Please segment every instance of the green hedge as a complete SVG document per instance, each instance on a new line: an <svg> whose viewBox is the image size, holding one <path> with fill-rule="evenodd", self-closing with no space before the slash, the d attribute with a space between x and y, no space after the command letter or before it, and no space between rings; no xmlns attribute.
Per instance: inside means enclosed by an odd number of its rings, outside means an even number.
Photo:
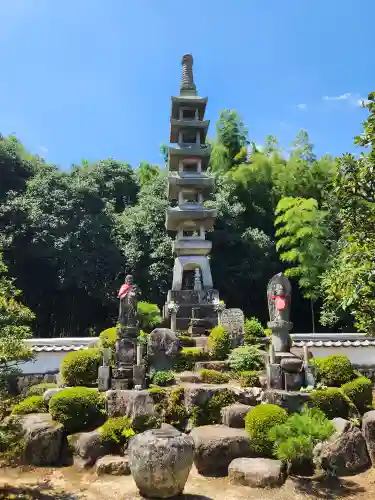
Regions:
<svg viewBox="0 0 375 500"><path fill-rule="evenodd" d="M356 407L361 414L362 414L371 409L372 403L372 382L367 378L363 376L357 378L352 381L342 385L341 389L345 395L349 397L349 398Z"/></svg>
<svg viewBox="0 0 375 500"><path fill-rule="evenodd" d="M98 426L102 424L105 418L105 397L96 390L84 387L72 387L67 388L52 396L49 403L49 411L53 419L63 424L68 433L74 433L84 431Z"/></svg>
<svg viewBox="0 0 375 500"><path fill-rule="evenodd" d="M229 333L223 326L218 326L213 328L209 336L208 341L208 347L211 357L216 360L225 360L230 352L232 341Z"/></svg>
<svg viewBox="0 0 375 500"><path fill-rule="evenodd" d="M260 387L260 382L259 377L262 373L262 371L255 370L251 370L249 371L241 371L240 374L239 379L241 387Z"/></svg>
<svg viewBox="0 0 375 500"><path fill-rule="evenodd" d="M42 396L34 395L36 396L31 396L24 399L14 406L12 410L12 414L20 414L41 413L47 413L48 409L46 404L43 400Z"/></svg>
<svg viewBox="0 0 375 500"><path fill-rule="evenodd" d="M59 386L55 383L41 383L29 387L27 390L27 395L30 396L35 396L35 395L39 396L43 396L43 394L49 389L56 388Z"/></svg>
<svg viewBox="0 0 375 500"><path fill-rule="evenodd" d="M311 392L310 397L309 406L320 409L329 419L340 417L346 419L349 417L350 411L353 406L353 404L340 388L329 387L325 389L318 389Z"/></svg>
<svg viewBox="0 0 375 500"><path fill-rule="evenodd" d="M270 435L270 431L274 426L283 424L287 420L288 416L287 411L278 406L270 404L261 404L252 409L245 417L245 427L251 439L251 447L254 452L266 456L272 456L272 453L274 441Z"/></svg>
<svg viewBox="0 0 375 500"><path fill-rule="evenodd" d="M200 377L204 383L213 384L223 384L228 383L230 379L230 375L227 373L221 372L216 370L204 369L199 372Z"/></svg>
<svg viewBox="0 0 375 500"><path fill-rule="evenodd" d="M311 363L315 368L315 376L317 382L330 387L338 387L354 379L356 375L353 367L348 357L344 355L332 355L325 358L312 358Z"/></svg>
<svg viewBox="0 0 375 500"><path fill-rule="evenodd" d="M70 352L63 359L60 367L60 371L63 383L69 386L89 386L95 384L97 381L100 358L99 349L95 348L85 350Z"/></svg>
<svg viewBox="0 0 375 500"><path fill-rule="evenodd" d="M210 358L208 353L203 352L200 348L194 347L188 348L182 348L179 352L174 365L174 370L178 372L185 371L189 371L193 370L196 362L201 361L206 361Z"/></svg>

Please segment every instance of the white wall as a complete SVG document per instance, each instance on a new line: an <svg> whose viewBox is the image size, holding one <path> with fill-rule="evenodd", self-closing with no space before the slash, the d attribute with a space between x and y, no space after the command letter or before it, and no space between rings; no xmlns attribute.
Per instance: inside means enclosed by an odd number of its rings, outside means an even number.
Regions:
<svg viewBox="0 0 375 500"><path fill-rule="evenodd" d="M45 373L49 372L58 371L60 366L61 361L67 353L63 351L55 352L46 352L42 351L37 353L34 361L21 364L20 368L24 374L32 374Z"/></svg>
<svg viewBox="0 0 375 500"><path fill-rule="evenodd" d="M357 347L353 346L349 347L317 347L309 347L310 352L312 353L314 357L326 357L335 354L342 354L347 356L353 364L357 365L366 366L370 366L375 367L375 346Z"/></svg>

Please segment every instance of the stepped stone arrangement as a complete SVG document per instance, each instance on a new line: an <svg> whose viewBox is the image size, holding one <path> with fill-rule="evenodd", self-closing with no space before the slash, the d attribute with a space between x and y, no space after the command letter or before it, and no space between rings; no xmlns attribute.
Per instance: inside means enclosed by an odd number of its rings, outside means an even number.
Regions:
<svg viewBox="0 0 375 500"><path fill-rule="evenodd" d="M219 303L219 292L214 289L209 259L212 243L206 239L206 231L212 229L216 216L216 210L205 207L204 202L213 190L214 179L206 173L211 151L206 142L209 121L204 119L207 98L198 97L193 78L193 58L191 54L185 54L182 59L182 76L180 88L180 95L172 98L170 125L170 142L178 146L169 148L168 156L169 182L168 194L171 204L166 213L166 230L177 234L172 248L175 256L172 288L169 292L164 309L164 318L171 317L171 331L190 329L191 334L204 334L207 329L217 325L217 311Z"/></svg>

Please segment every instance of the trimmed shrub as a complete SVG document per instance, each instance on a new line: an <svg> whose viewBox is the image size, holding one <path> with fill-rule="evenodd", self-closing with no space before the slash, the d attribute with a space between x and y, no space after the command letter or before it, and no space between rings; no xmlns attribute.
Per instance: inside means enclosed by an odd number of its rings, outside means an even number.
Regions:
<svg viewBox="0 0 375 500"><path fill-rule="evenodd" d="M116 327L112 327L102 331L99 335L99 339L101 348L109 348L114 349L116 340L117 340L117 331Z"/></svg>
<svg viewBox="0 0 375 500"><path fill-rule="evenodd" d="M64 358L61 363L60 370L61 376L64 384L74 387L81 386L89 386L95 384L97 380L99 363L100 363L100 358L99 349L95 348L85 350L69 352Z"/></svg>
<svg viewBox="0 0 375 500"><path fill-rule="evenodd" d="M213 328L209 336L208 341L208 347L211 357L216 360L225 360L230 352L232 341L229 333L223 326L218 326Z"/></svg>
<svg viewBox="0 0 375 500"><path fill-rule="evenodd" d="M141 329L147 331L151 330L162 322L161 313L159 307L155 304L147 302L141 301L137 303L137 311Z"/></svg>
<svg viewBox="0 0 375 500"><path fill-rule="evenodd" d="M245 417L245 427L251 439L251 447L254 452L267 456L272 456L272 453L274 441L270 436L270 430L275 426L285 423L288 417L287 411L278 406L270 404L261 404L252 409Z"/></svg>
<svg viewBox="0 0 375 500"><path fill-rule="evenodd" d="M178 338L182 347L195 347L195 342L194 337L186 335L178 335Z"/></svg>
<svg viewBox="0 0 375 500"><path fill-rule="evenodd" d="M127 444L130 438L136 434L132 428L132 420L124 415L123 417L119 417L109 418L99 429L100 436L103 443L116 450L123 446Z"/></svg>
<svg viewBox="0 0 375 500"><path fill-rule="evenodd" d="M204 383L215 384L223 384L228 383L230 379L230 375L227 373L218 371L216 370L204 369L200 371L200 377Z"/></svg>
<svg viewBox="0 0 375 500"><path fill-rule="evenodd" d="M348 357L344 355L332 355L325 358L312 358L311 363L315 368L315 375L317 382L318 382L328 387L338 387L354 379L356 375L353 367Z"/></svg>
<svg viewBox="0 0 375 500"><path fill-rule="evenodd" d="M196 347L192 347L190 348L182 348L179 352L174 365L174 370L178 372L185 371L189 371L193 370L196 362L201 361L207 361L209 358L209 353L203 352L200 348Z"/></svg>
<svg viewBox="0 0 375 500"><path fill-rule="evenodd" d="M260 387L260 382L259 377L262 373L262 371L252 370L248 371L241 371L240 374L239 379L241 387Z"/></svg>
<svg viewBox="0 0 375 500"><path fill-rule="evenodd" d="M232 391L226 389L213 395L206 403L199 406L193 406L191 412L191 421L194 426L198 426L215 424L219 424L221 421L221 410L223 407L231 405L235 403L235 397Z"/></svg>
<svg viewBox="0 0 375 500"><path fill-rule="evenodd" d="M19 414L42 413L47 413L48 411L47 406L43 400L42 396L35 395L28 397L21 401L13 407L12 412L13 415Z"/></svg>
<svg viewBox="0 0 375 500"><path fill-rule="evenodd" d="M330 388L314 390L310 394L309 406L311 407L320 409L326 415L329 420L337 417L341 417L347 419L353 404L350 400L339 388L329 387Z"/></svg>
<svg viewBox="0 0 375 500"><path fill-rule="evenodd" d="M56 388L59 386L55 383L41 383L29 387L27 390L27 395L30 396L35 396L35 395L39 396L43 396L44 392L52 388Z"/></svg>
<svg viewBox="0 0 375 500"><path fill-rule="evenodd" d="M154 385L163 386L173 385L175 382L175 377L173 372L171 371L158 371L153 374L152 378L152 382Z"/></svg>
<svg viewBox="0 0 375 500"><path fill-rule="evenodd" d="M259 370L264 367L264 359L258 347L256 346L244 346L233 349L229 357L229 361L230 367L234 372L251 371Z"/></svg>
<svg viewBox="0 0 375 500"><path fill-rule="evenodd" d="M245 345L251 345L257 342L261 338L265 336L264 329L260 322L257 318L253 317L252 318L246 319L244 325L244 341Z"/></svg>
<svg viewBox="0 0 375 500"><path fill-rule="evenodd" d="M274 452L277 458L289 464L290 470L296 472L302 472L305 466L313 470L313 450L316 444L327 439L332 435L335 430L334 424L327 418L323 412L318 409L309 409L305 407L301 414L296 413L288 417L285 423L274 427L269 432L270 440L274 442Z"/></svg>
<svg viewBox="0 0 375 500"><path fill-rule="evenodd" d="M74 433L86 430L101 425L105 417L105 398L97 390L84 387L73 387L65 389L51 397L49 404L49 411L53 419L63 424L68 433Z"/></svg>
<svg viewBox="0 0 375 500"><path fill-rule="evenodd" d="M345 395L349 397L349 398L356 407L361 414L365 413L367 411L371 408L372 404L372 382L367 377L362 376L357 378L352 381L342 385L341 389Z"/></svg>

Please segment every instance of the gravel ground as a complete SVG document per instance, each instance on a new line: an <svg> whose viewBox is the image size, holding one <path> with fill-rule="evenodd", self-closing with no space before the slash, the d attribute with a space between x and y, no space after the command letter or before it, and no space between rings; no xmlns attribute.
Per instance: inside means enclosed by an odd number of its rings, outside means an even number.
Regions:
<svg viewBox="0 0 375 500"><path fill-rule="evenodd" d="M63 468L59 469L0 469L0 500L10 499L29 500L137 500L141 499L134 482L130 476L123 477L105 476L98 477L92 472L80 472L72 468ZM205 478L201 476L193 469L190 475L181 500L267 500L271 499L284 500L300 500L308 498L325 499L343 498L361 500L369 500L375 498L375 468L363 474L328 483L324 481L315 481L305 478L299 478L289 479L282 488L272 489L255 489L239 486L234 486L229 483L227 478Z"/></svg>

